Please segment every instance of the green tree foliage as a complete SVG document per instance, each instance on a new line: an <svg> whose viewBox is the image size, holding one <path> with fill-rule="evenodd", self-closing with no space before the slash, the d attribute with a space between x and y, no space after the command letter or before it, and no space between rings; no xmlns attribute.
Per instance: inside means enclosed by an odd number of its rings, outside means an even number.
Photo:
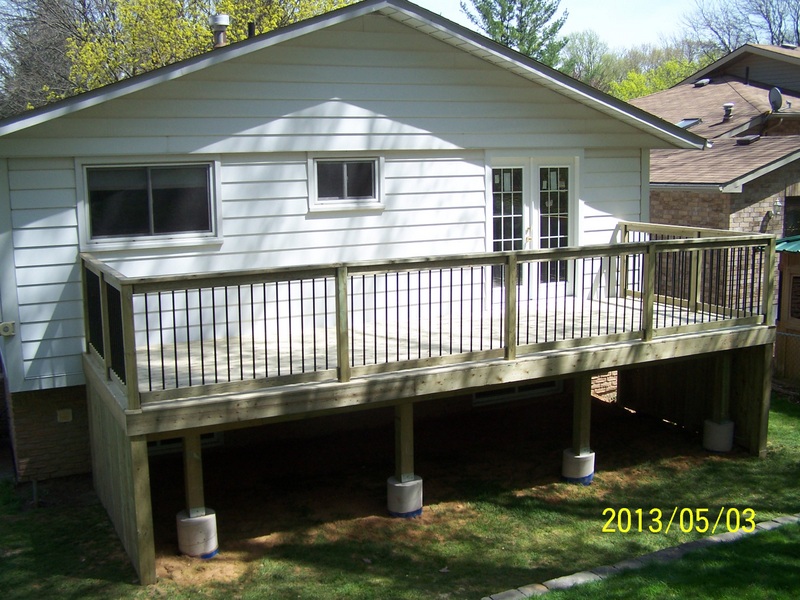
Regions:
<svg viewBox="0 0 800 600"><path fill-rule="evenodd" d="M77 36L67 39L67 56L71 62L70 77L74 92L81 92L143 73L197 54L208 48L211 36L204 7L199 1L147 0L110 0L100 19L94 22L87 22L82 25Z"/></svg>
<svg viewBox="0 0 800 600"><path fill-rule="evenodd" d="M559 0L471 0L476 13L471 12L464 1L460 2L461 9L473 23L494 40L553 67L558 61L560 53L568 40L557 37L568 16L567 10L559 17L554 19L559 6Z"/></svg>
<svg viewBox="0 0 800 600"><path fill-rule="evenodd" d="M234 43L247 37L248 22L254 22L256 33L261 33L350 4L352 0L0 0L0 30L6 33L0 37L0 116L5 116L155 69L210 50L213 40L208 18L213 14L227 14L232 18L227 38Z"/></svg>
<svg viewBox="0 0 800 600"><path fill-rule="evenodd" d="M233 44L247 37L248 22L253 22L257 34L349 4L353 0L285 0L281 2L265 2L261 0L219 0L213 3L209 0L105 0L107 4L101 18L83 24L77 35L67 40L67 56L71 62L70 79L75 93L89 90L143 73L209 51L212 44L212 35L208 22L214 4L216 14L227 14L232 18L227 37Z"/></svg>
<svg viewBox="0 0 800 600"><path fill-rule="evenodd" d="M608 45L600 39L597 33L593 31L584 31L569 36L567 43L562 52L559 70L602 91L608 91L610 83L614 80L617 62L617 57L610 50Z"/></svg>
<svg viewBox="0 0 800 600"><path fill-rule="evenodd" d="M667 89L682 81L698 70L698 64L684 60L668 60L662 64L644 72L630 71L624 79L618 82L611 82L609 89L610 94L626 101Z"/></svg>
<svg viewBox="0 0 800 600"><path fill-rule="evenodd" d="M658 45L644 45L613 51L591 30L570 35L568 43L562 52L560 70L600 90L620 97L626 100L666 89L678 83L715 60L719 56L708 51L707 45L688 38L664 40Z"/></svg>

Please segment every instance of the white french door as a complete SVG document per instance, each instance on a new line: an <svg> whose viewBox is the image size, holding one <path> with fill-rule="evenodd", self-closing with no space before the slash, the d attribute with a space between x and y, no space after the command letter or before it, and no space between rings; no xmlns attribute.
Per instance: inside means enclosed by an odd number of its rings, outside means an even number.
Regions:
<svg viewBox="0 0 800 600"><path fill-rule="evenodd" d="M571 175L569 166L544 166L536 165L530 170L521 166L496 167L492 169L492 251L503 251L529 249L547 249L567 247L570 242ZM570 275L567 261L549 261L530 268L526 267L519 269L518 285L531 289L538 283L540 294L562 293ZM492 279L495 285L499 284L502 270L495 268Z"/></svg>

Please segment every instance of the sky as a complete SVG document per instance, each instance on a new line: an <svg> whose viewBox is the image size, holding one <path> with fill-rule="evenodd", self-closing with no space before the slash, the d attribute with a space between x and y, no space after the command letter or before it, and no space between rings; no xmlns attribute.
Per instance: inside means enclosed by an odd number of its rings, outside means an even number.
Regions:
<svg viewBox="0 0 800 600"><path fill-rule="evenodd" d="M560 0L558 15L567 10L569 14L561 33L566 34L589 30L594 30L611 49L620 49L647 44L657 44L663 37L667 38L681 30L683 16L694 11L696 0L573 0ZM460 0L410 0L415 3L462 25L474 28L460 9ZM466 0L466 4L471 7L471 0Z"/></svg>

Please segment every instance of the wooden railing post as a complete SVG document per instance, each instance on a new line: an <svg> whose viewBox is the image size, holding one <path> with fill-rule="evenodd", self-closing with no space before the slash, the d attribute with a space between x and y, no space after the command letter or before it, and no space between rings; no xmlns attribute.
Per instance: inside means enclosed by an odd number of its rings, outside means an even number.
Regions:
<svg viewBox="0 0 800 600"><path fill-rule="evenodd" d="M129 410L137 410L141 408L138 381L138 368L136 350L136 340L133 305L133 291L132 286L122 284L120 292L123 341L123 349L126 393Z"/></svg>
<svg viewBox="0 0 800 600"><path fill-rule="evenodd" d="M504 324L505 338L505 360L516 360L517 348L517 259L516 254L509 254L506 258L504 268L506 272L505 281L505 320Z"/></svg>
<svg viewBox="0 0 800 600"><path fill-rule="evenodd" d="M628 254L622 253L619 258L619 264L620 264L618 276L619 288L622 298L627 298L628 294ZM628 224L621 224L621 239L620 243L624 244L628 242L629 232Z"/></svg>
<svg viewBox="0 0 800 600"><path fill-rule="evenodd" d="M109 300L108 289L104 274L99 274L101 311L102 327L102 335L104 371L106 380L111 380L112 366L111 338L110 331Z"/></svg>
<svg viewBox="0 0 800 600"><path fill-rule="evenodd" d="M700 294L701 288L699 284L700 272L700 258L703 250L689 250L690 259L689 286L689 290L688 305L690 310L697 312L700 306ZM701 238L702 233L698 232L696 237Z"/></svg>
<svg viewBox="0 0 800 600"><path fill-rule="evenodd" d="M348 270L346 266L341 266L336 268L335 285L336 333L337 369L339 381L346 382L350 380L351 374L349 338L348 307L348 295L347 291L348 277Z"/></svg>
<svg viewBox="0 0 800 600"><path fill-rule="evenodd" d="M773 300L775 295L776 247L776 237L771 237L765 246L764 250L765 254L763 279L763 300L762 298L764 316L766 325L770 325L774 324L775 318Z"/></svg>
<svg viewBox="0 0 800 600"><path fill-rule="evenodd" d="M655 298L656 253L656 247L652 241L647 245L647 250L643 257L642 306L642 336L644 341L649 341L653 339L654 331L653 333Z"/></svg>

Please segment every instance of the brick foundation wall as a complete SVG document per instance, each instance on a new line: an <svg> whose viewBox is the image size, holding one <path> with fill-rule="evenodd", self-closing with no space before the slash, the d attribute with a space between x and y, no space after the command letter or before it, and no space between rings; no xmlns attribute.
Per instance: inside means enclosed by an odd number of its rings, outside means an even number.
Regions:
<svg viewBox="0 0 800 600"><path fill-rule="evenodd" d="M591 390L592 395L604 400L616 400L618 380L618 372L615 370L593 376Z"/></svg>
<svg viewBox="0 0 800 600"><path fill-rule="evenodd" d="M12 439L18 477L19 481L41 480L62 476L91 472L87 402L85 386L11 394L9 405Z"/></svg>

